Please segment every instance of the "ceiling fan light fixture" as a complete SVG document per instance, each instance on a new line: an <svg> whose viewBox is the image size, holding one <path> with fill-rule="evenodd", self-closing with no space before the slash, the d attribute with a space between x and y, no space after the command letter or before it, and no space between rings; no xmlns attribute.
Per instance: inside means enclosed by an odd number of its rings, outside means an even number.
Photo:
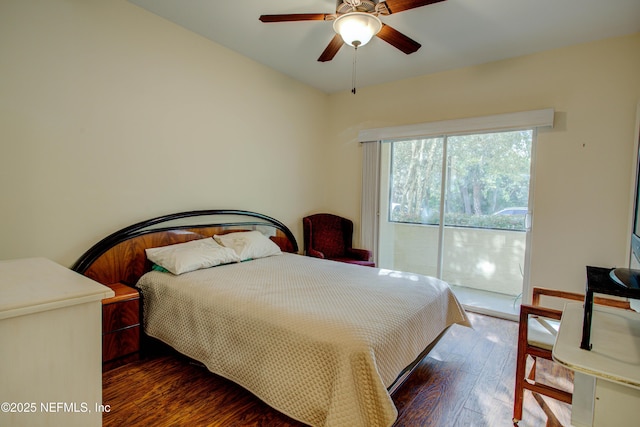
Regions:
<svg viewBox="0 0 640 427"><path fill-rule="evenodd" d="M351 12L340 16L334 21L333 26L335 32L341 36L344 42L352 46L357 47L363 46L369 42L373 36L377 34L382 29L382 23L378 17L372 14L360 12Z"/></svg>

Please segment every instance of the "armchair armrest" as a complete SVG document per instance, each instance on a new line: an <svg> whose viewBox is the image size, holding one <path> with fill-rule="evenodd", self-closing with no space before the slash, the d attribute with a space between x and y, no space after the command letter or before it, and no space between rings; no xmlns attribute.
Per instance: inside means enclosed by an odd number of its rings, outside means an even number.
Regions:
<svg viewBox="0 0 640 427"><path fill-rule="evenodd" d="M558 310L523 304L521 305L519 322L518 337L518 352L520 355L521 349L526 349L526 353L535 356L546 358L550 358L550 352L555 338L552 330L547 328L551 325L546 321L539 319L541 325L543 330L548 330L550 334L537 332L536 323L530 323L530 316L536 318L553 319L559 321L562 315L562 311ZM536 371L532 368L531 372L534 376Z"/></svg>
<svg viewBox="0 0 640 427"><path fill-rule="evenodd" d="M307 255L313 257L324 259L325 257L323 253L321 252L311 248L307 248Z"/></svg>
<svg viewBox="0 0 640 427"><path fill-rule="evenodd" d="M554 309L530 305L522 304L520 312L520 324L526 324L528 320L529 315L533 315L555 319L560 320L562 315L562 311Z"/></svg>
<svg viewBox="0 0 640 427"><path fill-rule="evenodd" d="M369 260L371 256L371 251L365 249L347 248L346 253L349 257L363 261L369 261Z"/></svg>

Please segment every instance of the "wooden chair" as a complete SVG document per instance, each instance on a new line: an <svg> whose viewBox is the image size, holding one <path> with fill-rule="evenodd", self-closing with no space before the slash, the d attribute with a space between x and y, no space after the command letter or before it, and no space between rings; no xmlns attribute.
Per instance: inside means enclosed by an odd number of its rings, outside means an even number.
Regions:
<svg viewBox="0 0 640 427"><path fill-rule="evenodd" d="M536 381L536 362L538 357L552 361L552 350L562 314L561 310L540 307L540 296L544 296L580 301L584 301L584 295L578 293L535 287L533 290L532 305L521 305L519 323L518 345L516 365L515 391L514 402L513 423L517 424L522 418L524 390L528 390L534 393L538 393L566 403L572 404L572 393L559 389L547 384ZM628 301L609 299L610 298L595 297L593 303L626 309L631 309ZM533 358L533 363L529 372L525 372L528 356Z"/></svg>

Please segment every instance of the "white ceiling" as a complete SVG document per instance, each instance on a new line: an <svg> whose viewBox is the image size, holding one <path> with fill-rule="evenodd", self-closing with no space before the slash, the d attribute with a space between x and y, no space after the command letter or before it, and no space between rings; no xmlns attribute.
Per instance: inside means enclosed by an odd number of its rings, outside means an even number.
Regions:
<svg viewBox="0 0 640 427"><path fill-rule="evenodd" d="M422 44L421 49L410 55L406 55L377 37L357 51L357 86L361 87L498 60L595 40L640 32L640 0L447 0L442 2L382 17L382 21ZM263 23L257 19L261 14L314 13L335 13L336 0L128 0L133 3L250 58L327 93L350 90L352 85L353 48L344 45L332 61L321 63L316 60L334 35L331 21Z"/></svg>

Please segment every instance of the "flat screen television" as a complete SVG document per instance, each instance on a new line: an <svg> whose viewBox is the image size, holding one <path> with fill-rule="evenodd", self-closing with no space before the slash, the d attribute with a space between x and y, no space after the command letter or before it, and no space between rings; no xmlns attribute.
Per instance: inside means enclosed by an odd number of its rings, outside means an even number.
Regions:
<svg viewBox="0 0 640 427"><path fill-rule="evenodd" d="M631 238L631 257L640 263L640 172L640 104L638 104L636 138L637 140L636 147L639 147L638 155L636 158L636 166L634 200L634 217ZM628 268L616 268L611 271L610 276L615 283L621 286L631 289L640 289L640 270Z"/></svg>

